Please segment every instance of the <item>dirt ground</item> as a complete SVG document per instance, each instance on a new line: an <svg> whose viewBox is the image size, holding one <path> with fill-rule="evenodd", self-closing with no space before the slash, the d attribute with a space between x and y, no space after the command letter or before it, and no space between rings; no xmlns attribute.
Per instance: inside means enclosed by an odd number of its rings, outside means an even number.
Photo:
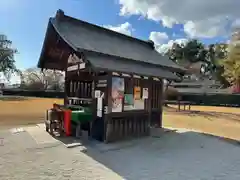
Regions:
<svg viewBox="0 0 240 180"><path fill-rule="evenodd" d="M204 133L227 138L238 140L240 140L240 109L234 108L215 107L211 107L195 106L192 111L183 112L176 112L176 108L165 108L163 116L163 126L167 127L180 128L184 128L204 132Z"/></svg>
<svg viewBox="0 0 240 180"><path fill-rule="evenodd" d="M60 99L56 99L38 98L27 98L29 97L23 98L17 97L15 98L0 98L0 127L16 126L21 125L28 125L35 124L41 122L43 122L45 117L46 117L46 110L51 108L53 103L57 103L62 104L64 100Z"/></svg>
<svg viewBox="0 0 240 180"><path fill-rule="evenodd" d="M240 108L211 107L193 106L190 112L186 111L178 112L176 111L176 107L172 106L164 109L163 120L163 124L165 127L182 128L186 128L203 132L223 137L227 137L233 139L240 140ZM45 117L46 111L47 109L51 108L53 103L57 103L62 104L64 100L60 99L34 98L0 98L0 128L4 128L8 127L17 126L29 125L43 122Z"/></svg>

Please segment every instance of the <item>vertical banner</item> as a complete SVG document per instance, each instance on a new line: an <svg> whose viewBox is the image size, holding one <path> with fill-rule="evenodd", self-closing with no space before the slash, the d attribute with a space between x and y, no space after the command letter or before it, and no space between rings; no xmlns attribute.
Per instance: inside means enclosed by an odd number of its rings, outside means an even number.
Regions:
<svg viewBox="0 0 240 180"><path fill-rule="evenodd" d="M112 80L112 112L122 112L122 107L124 95L124 79L122 78L117 77L113 77Z"/></svg>

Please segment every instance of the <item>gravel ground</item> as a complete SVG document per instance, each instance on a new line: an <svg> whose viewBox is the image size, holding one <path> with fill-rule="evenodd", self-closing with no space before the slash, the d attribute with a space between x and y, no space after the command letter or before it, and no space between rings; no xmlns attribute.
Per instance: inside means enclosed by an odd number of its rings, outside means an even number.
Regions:
<svg viewBox="0 0 240 180"><path fill-rule="evenodd" d="M123 179L130 180L155 180L153 179L169 180L240 180L240 146L234 145L220 140L216 138L210 137L189 131L175 132L166 133L160 137L152 137L110 145L102 145L94 143L88 143L86 154L80 151L81 147L67 148L60 141L53 139L41 128L32 127L34 128L24 128L25 132L14 133L10 131L0 131L0 136L3 140L0 150L0 180L19 180L23 179L28 180L52 180L113 180Z"/></svg>

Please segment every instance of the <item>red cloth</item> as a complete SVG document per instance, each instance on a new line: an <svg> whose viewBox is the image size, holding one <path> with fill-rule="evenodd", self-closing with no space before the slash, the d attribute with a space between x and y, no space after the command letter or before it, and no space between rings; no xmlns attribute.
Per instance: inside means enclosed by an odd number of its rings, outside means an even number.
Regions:
<svg viewBox="0 0 240 180"><path fill-rule="evenodd" d="M71 110L64 110L64 124L65 134L66 136L70 136L71 134Z"/></svg>

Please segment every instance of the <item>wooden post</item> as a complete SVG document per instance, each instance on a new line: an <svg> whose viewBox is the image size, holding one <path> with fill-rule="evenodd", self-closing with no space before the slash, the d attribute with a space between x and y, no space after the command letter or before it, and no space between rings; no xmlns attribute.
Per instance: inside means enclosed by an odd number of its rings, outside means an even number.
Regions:
<svg viewBox="0 0 240 180"><path fill-rule="evenodd" d="M164 97L164 91L163 86L164 88L164 82L162 78L160 81L160 89L161 91L159 95L161 96L159 97L160 103L160 121L159 128L162 128L162 117L163 111Z"/></svg>
<svg viewBox="0 0 240 180"><path fill-rule="evenodd" d="M111 135L109 132L112 131L108 128L112 128L108 125L110 123L111 117L110 115L112 111L112 93L111 95L112 89L112 75L113 74L109 73L107 75L107 88L106 93L107 91L106 95L107 109L108 114L105 115L104 120L104 142L107 143L109 142L109 139Z"/></svg>
<svg viewBox="0 0 240 180"><path fill-rule="evenodd" d="M68 92L69 91L68 87L69 89L67 74L68 76L67 71L66 69L65 71L65 76L64 89L64 105L66 106L68 103L68 95L69 97Z"/></svg>

